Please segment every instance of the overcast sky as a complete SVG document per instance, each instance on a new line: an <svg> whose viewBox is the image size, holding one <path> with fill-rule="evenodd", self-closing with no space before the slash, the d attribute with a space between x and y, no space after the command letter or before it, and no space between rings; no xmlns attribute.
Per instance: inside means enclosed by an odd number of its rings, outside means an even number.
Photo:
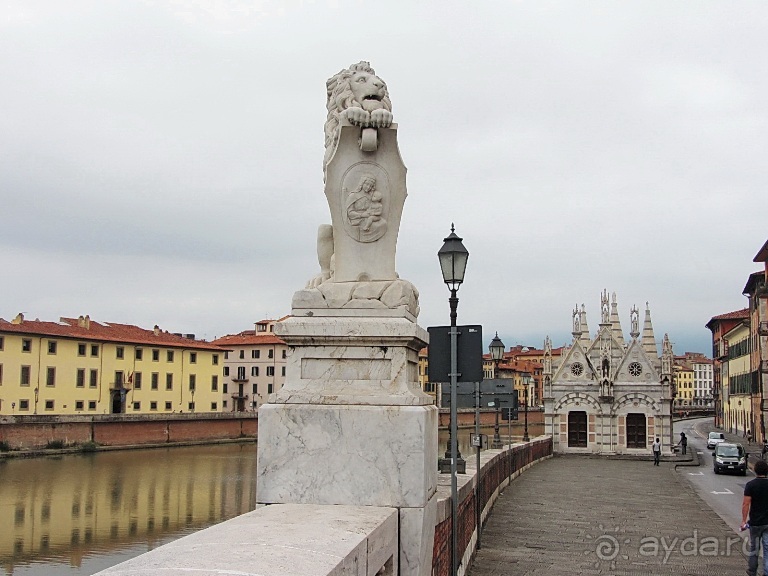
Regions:
<svg viewBox="0 0 768 576"><path fill-rule="evenodd" d="M291 295L317 273L315 242L318 224L331 222L322 182L325 79L353 63L367 59L389 86L402 156L408 168L408 193L398 242L397 271L421 290L421 326L448 324L449 308L436 254L453 221L470 254L466 280L459 292L459 324L483 324L486 343L497 330L506 345L541 345L548 333L556 346L570 341L571 310L584 302L593 335L598 325L601 290L616 291L625 334L631 305L650 305L658 342L667 331L677 352L711 350L708 318L748 304L741 292L750 273L761 268L751 260L768 237L768 5L764 2L351 2L230 1L104 2L10 0L0 3L0 317L11 319L19 312L42 321L89 313L92 319L152 326L209 339L253 327L253 321L290 314Z"/></svg>

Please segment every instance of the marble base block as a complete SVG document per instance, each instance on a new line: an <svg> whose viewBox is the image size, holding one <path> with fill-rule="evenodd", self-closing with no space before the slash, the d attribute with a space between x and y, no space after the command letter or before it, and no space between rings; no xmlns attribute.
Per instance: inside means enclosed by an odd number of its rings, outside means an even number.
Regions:
<svg viewBox="0 0 768 576"><path fill-rule="evenodd" d="M284 503L386 506L401 508L424 508L435 493L437 484L437 425L438 411L435 406L378 406L265 404L259 410L259 429L257 473L257 499L259 503Z"/></svg>
<svg viewBox="0 0 768 576"><path fill-rule="evenodd" d="M405 318L357 317L293 317L277 324L275 331L289 346L286 364L286 380L284 386L269 398L270 403L349 405L377 405L384 406L401 405L424 406L433 404L433 399L422 391L418 382L418 353L428 340L428 333L417 324Z"/></svg>

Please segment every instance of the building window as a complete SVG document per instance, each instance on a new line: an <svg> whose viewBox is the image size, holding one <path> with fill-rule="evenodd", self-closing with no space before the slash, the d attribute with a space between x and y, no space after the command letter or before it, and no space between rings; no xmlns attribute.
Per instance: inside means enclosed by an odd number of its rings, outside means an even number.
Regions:
<svg viewBox="0 0 768 576"><path fill-rule="evenodd" d="M266 371L266 375L269 376L274 376L274 366L268 366Z"/></svg>
<svg viewBox="0 0 768 576"><path fill-rule="evenodd" d="M84 402L80 400L75 402L75 409L78 410L83 410L84 408Z"/></svg>
<svg viewBox="0 0 768 576"><path fill-rule="evenodd" d="M140 390L142 387L142 373L140 372L135 372L133 375L133 388L136 390Z"/></svg>
<svg viewBox="0 0 768 576"><path fill-rule="evenodd" d="M117 371L115 372L114 383L114 387L117 388L123 388L124 380L124 375L123 371Z"/></svg>
<svg viewBox="0 0 768 576"><path fill-rule="evenodd" d="M219 355L217 354L213 354L212 357L212 364L214 365L218 365L219 361Z"/></svg>
<svg viewBox="0 0 768 576"><path fill-rule="evenodd" d="M239 357L240 359L244 359L245 355L245 350L241 349L239 352Z"/></svg>
<svg viewBox="0 0 768 576"><path fill-rule="evenodd" d="M151 401L150 404L150 410L152 411L156 411L157 409L157 402L155 401Z"/></svg>
<svg viewBox="0 0 768 576"><path fill-rule="evenodd" d="M97 406L97 404L95 400L92 400L88 402L88 410L93 411L95 411Z"/></svg>
<svg viewBox="0 0 768 576"><path fill-rule="evenodd" d="M268 352L268 358L271 359L274 357L274 351L273 349L269 349Z"/></svg>
<svg viewBox="0 0 768 576"><path fill-rule="evenodd" d="M22 352L31 352L32 344L32 343L31 339L22 339Z"/></svg>
<svg viewBox="0 0 768 576"><path fill-rule="evenodd" d="M0 385L2 385L3 381L3 366L4 365L0 364Z"/></svg>
<svg viewBox="0 0 768 576"><path fill-rule="evenodd" d="M228 393L228 385L225 381L225 383L223 383L223 393L226 394Z"/></svg>
<svg viewBox="0 0 768 576"><path fill-rule="evenodd" d="M251 351L251 355L252 359L260 358L259 357L259 350L253 349Z"/></svg>
<svg viewBox="0 0 768 576"><path fill-rule="evenodd" d="M157 349L153 349L152 352L152 361L159 361L159 350Z"/></svg>
<svg viewBox="0 0 768 576"><path fill-rule="evenodd" d="M229 376L230 371L228 366L225 366L223 369L223 375L225 376Z"/></svg>
<svg viewBox="0 0 768 576"><path fill-rule="evenodd" d="M89 381L89 387L92 388L96 388L98 384L98 370L96 369L92 369L90 370Z"/></svg>
<svg viewBox="0 0 768 576"><path fill-rule="evenodd" d="M252 402L252 406L254 410L257 409L258 405L258 401L257 400L253 400Z"/></svg>
<svg viewBox="0 0 768 576"><path fill-rule="evenodd" d="M159 378L159 374L155 372L151 374L151 389L154 390L158 390Z"/></svg>
<svg viewBox="0 0 768 576"><path fill-rule="evenodd" d="M254 395L258 393L257 390L258 389L257 387L258 385L254 383L252 386L252 392Z"/></svg>
<svg viewBox="0 0 768 576"><path fill-rule="evenodd" d="M165 410L168 411L172 411L172 402L170 401L166 401L165 404Z"/></svg>
<svg viewBox="0 0 768 576"><path fill-rule="evenodd" d="M272 394L273 392L273 385L274 384L270 383L268 385L268 394Z"/></svg>
<svg viewBox="0 0 768 576"><path fill-rule="evenodd" d="M99 355L99 346L97 345L91 345L91 351L90 353L91 357L98 357Z"/></svg>
<svg viewBox="0 0 768 576"><path fill-rule="evenodd" d="M48 354L56 355L57 351L57 343L58 342L49 340L48 343Z"/></svg>
<svg viewBox="0 0 768 576"><path fill-rule="evenodd" d="M4 348L4 337L2 336L0 336L0 350L1 352Z"/></svg>
<svg viewBox="0 0 768 576"><path fill-rule="evenodd" d="M211 402L211 411L217 411L217 402Z"/></svg>
<svg viewBox="0 0 768 576"><path fill-rule="evenodd" d="M46 380L46 386L51 387L55 386L55 375L56 371L55 367L47 367Z"/></svg>
<svg viewBox="0 0 768 576"><path fill-rule="evenodd" d="M189 377L189 390L194 391L196 388L196 375L194 374L190 374Z"/></svg>
<svg viewBox="0 0 768 576"><path fill-rule="evenodd" d="M211 381L211 390L215 392L218 391L218 377L217 375L213 375Z"/></svg>
<svg viewBox="0 0 768 576"><path fill-rule="evenodd" d="M253 366L251 369L251 375L255 377L259 376L259 367L257 366Z"/></svg>
<svg viewBox="0 0 768 576"><path fill-rule="evenodd" d="M28 411L29 409L29 400L27 399L21 399L19 403L19 407L20 411Z"/></svg>
<svg viewBox="0 0 768 576"><path fill-rule="evenodd" d="M287 352L284 348L284 350L282 350L282 359L286 359L287 357Z"/></svg>
<svg viewBox="0 0 768 576"><path fill-rule="evenodd" d="M45 403L45 410L53 410L54 408L54 400L46 400Z"/></svg>
<svg viewBox="0 0 768 576"><path fill-rule="evenodd" d="M238 366L237 369L237 379L240 380L244 380L246 379L246 375L245 368L244 366Z"/></svg>
<svg viewBox="0 0 768 576"><path fill-rule="evenodd" d="M188 405L188 410L190 411L194 411L195 407L195 403L193 402L189 402Z"/></svg>
<svg viewBox="0 0 768 576"><path fill-rule="evenodd" d="M171 363L172 362L174 361L174 351L172 350L168 350L167 353L167 362Z"/></svg>
<svg viewBox="0 0 768 576"><path fill-rule="evenodd" d="M229 358L229 353L230 352L226 351L224 353L224 358L225 360Z"/></svg>
<svg viewBox="0 0 768 576"><path fill-rule="evenodd" d="M78 343L77 348L77 352L78 356L84 357L86 354L86 344L82 343Z"/></svg>
<svg viewBox="0 0 768 576"><path fill-rule="evenodd" d="M76 382L76 387L80 388L84 388L85 378L85 369L77 369Z"/></svg>
<svg viewBox="0 0 768 576"><path fill-rule="evenodd" d="M195 364L197 361L197 353L194 352L190 352L189 358L191 364Z"/></svg>
<svg viewBox="0 0 768 576"><path fill-rule="evenodd" d="M124 348L123 346L120 346L116 347L116 358L119 359L123 359L124 357Z"/></svg>
<svg viewBox="0 0 768 576"><path fill-rule="evenodd" d="M173 374L171 373L167 373L166 376L166 390L172 390L173 388Z"/></svg>
<svg viewBox="0 0 768 576"><path fill-rule="evenodd" d="M141 404L137 401L138 402L133 402L133 410L136 411L140 411Z"/></svg>
<svg viewBox="0 0 768 576"><path fill-rule="evenodd" d="M20 375L20 386L28 387L30 384L30 378L31 366L21 366Z"/></svg>
<svg viewBox="0 0 768 576"><path fill-rule="evenodd" d="M226 409L227 407L227 402L228 401L224 400L223 399L222 404L223 409Z"/></svg>
<svg viewBox="0 0 768 576"><path fill-rule="evenodd" d="M286 375L286 367L284 366L282 367L281 368L281 374L284 378Z"/></svg>
<svg viewBox="0 0 768 576"><path fill-rule="evenodd" d="M136 348L135 351L135 359L139 361L141 361L143 358L143 349L140 348Z"/></svg>

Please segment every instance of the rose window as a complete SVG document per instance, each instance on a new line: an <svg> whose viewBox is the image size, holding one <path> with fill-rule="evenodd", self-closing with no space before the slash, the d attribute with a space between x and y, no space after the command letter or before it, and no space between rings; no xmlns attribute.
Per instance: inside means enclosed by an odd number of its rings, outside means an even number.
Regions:
<svg viewBox="0 0 768 576"><path fill-rule="evenodd" d="M639 376L642 372L642 367L640 363L636 362L633 362L629 364L628 369L630 375L635 377Z"/></svg>
<svg viewBox="0 0 768 576"><path fill-rule="evenodd" d="M582 364L578 362L576 362L571 365L571 372L574 376L578 377L582 375L584 371L584 368Z"/></svg>

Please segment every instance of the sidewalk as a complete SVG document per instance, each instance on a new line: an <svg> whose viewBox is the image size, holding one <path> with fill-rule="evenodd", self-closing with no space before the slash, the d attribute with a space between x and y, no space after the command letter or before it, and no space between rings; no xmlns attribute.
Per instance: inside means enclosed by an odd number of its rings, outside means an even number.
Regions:
<svg viewBox="0 0 768 576"><path fill-rule="evenodd" d="M736 534L701 500L687 481L675 471L675 462L665 462L655 468L650 461L626 460L572 456L557 456L533 467L513 481L496 503L483 532L482 544L469 571L469 576L534 575L666 575L743 574L746 569L743 535Z"/></svg>

